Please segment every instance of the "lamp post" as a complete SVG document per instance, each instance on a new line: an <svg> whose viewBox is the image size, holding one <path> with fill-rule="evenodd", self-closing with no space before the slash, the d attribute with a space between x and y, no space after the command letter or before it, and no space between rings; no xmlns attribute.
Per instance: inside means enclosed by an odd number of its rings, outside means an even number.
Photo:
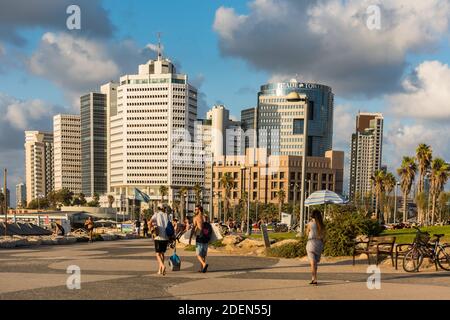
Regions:
<svg viewBox="0 0 450 320"><path fill-rule="evenodd" d="M309 102L307 101L306 107L303 109L305 110L304 115L303 148L302 164L301 173L302 171L301 178L301 189L300 212L300 235L303 235L305 223L304 222L304 209L305 193L306 161L308 141L308 134L307 136L308 128L308 114Z"/></svg>
<svg viewBox="0 0 450 320"><path fill-rule="evenodd" d="M8 211L7 198L7 170L5 167L4 172L4 195L5 213L5 238L7 235L7 223L8 225L7 216Z"/></svg>
<svg viewBox="0 0 450 320"><path fill-rule="evenodd" d="M398 182L397 181L395 185L394 200L394 214L393 221L394 225L396 223L397 207L397 192L398 186L401 184Z"/></svg>
<svg viewBox="0 0 450 320"><path fill-rule="evenodd" d="M214 177L213 179L214 173L214 153L212 153L211 158L211 175L210 184L211 182L210 191L210 221L213 221L213 207L214 189Z"/></svg>

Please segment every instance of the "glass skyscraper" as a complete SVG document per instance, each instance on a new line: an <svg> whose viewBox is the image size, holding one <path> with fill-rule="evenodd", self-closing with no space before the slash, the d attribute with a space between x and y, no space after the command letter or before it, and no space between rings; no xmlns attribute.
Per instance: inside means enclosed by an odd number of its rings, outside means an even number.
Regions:
<svg viewBox="0 0 450 320"><path fill-rule="evenodd" d="M80 111L81 115L81 138L82 168L82 192L87 196L93 196L95 192L100 195L107 192L107 130L106 107L106 95L92 92L85 95L80 98L81 107Z"/></svg>
<svg viewBox="0 0 450 320"><path fill-rule="evenodd" d="M294 79L289 82L271 83L262 86L258 95L257 117L258 147L267 147L271 154L292 155L302 155L304 143L307 142L307 155L323 157L326 151L332 149L333 121L334 96L331 87L319 84L299 82ZM306 103L308 107L308 125L307 140L303 136L304 114ZM304 101L305 107L300 103L289 102L288 95L293 92L298 93L300 101Z"/></svg>

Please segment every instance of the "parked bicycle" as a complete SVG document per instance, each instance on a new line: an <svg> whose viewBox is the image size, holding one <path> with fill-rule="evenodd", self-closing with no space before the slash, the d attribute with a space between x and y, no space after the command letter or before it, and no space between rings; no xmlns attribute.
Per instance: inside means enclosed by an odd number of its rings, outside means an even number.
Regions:
<svg viewBox="0 0 450 320"><path fill-rule="evenodd" d="M435 238L430 243L431 235L427 232L422 232L418 227L414 227L417 231L414 242L409 250L404 257L403 262L403 269L407 272L418 272L424 258L429 258L435 265L437 271L437 265L444 270L450 271L450 244L441 244L440 240L445 234L432 234Z"/></svg>

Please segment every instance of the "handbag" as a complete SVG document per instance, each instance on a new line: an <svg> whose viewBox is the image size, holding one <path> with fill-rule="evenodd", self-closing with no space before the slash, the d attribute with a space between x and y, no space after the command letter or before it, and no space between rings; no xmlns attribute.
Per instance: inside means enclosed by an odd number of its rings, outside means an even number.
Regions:
<svg viewBox="0 0 450 320"><path fill-rule="evenodd" d="M172 271L180 271L181 267L181 261L180 257L176 254L176 248L175 246L174 252L172 256L170 256L169 261L169 267L170 267Z"/></svg>

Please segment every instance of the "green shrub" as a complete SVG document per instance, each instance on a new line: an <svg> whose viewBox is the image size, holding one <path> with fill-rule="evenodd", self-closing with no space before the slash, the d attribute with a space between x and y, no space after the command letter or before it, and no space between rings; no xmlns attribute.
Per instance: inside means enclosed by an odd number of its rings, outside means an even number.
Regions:
<svg viewBox="0 0 450 320"><path fill-rule="evenodd" d="M188 245L183 249L186 251L196 251L196 246L192 245Z"/></svg>
<svg viewBox="0 0 450 320"><path fill-rule="evenodd" d="M211 242L209 245L216 248L220 247L224 247L226 245L222 243L222 240L216 240L218 241Z"/></svg>
<svg viewBox="0 0 450 320"><path fill-rule="evenodd" d="M302 257L306 255L306 247L307 237L305 236L298 240L300 241L287 243L286 244L276 247L268 248L266 252L268 256L282 258L291 258Z"/></svg>
<svg viewBox="0 0 450 320"><path fill-rule="evenodd" d="M370 235L377 236L382 230L382 229L378 222L370 219L361 214L351 210L343 210L345 207L335 211L330 215L330 219L326 221L326 236L324 250L324 255L329 256L347 256L353 254L353 246L355 238L360 235Z"/></svg>

